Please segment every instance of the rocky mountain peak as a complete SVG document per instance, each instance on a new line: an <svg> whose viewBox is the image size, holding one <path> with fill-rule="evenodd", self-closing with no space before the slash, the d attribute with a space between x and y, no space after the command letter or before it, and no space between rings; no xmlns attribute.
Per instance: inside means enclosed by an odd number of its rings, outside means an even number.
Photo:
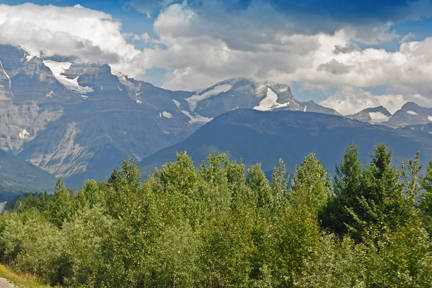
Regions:
<svg viewBox="0 0 432 288"><path fill-rule="evenodd" d="M412 102L408 102L403 105L401 109L394 113L387 123L389 125L399 126L426 123L432 122L432 108L428 108L422 107Z"/></svg>
<svg viewBox="0 0 432 288"><path fill-rule="evenodd" d="M360 112L350 115L345 116L348 118L370 123L375 124L383 123L388 121L392 115L391 114L386 108L382 106L378 106L378 107L367 108L360 111Z"/></svg>

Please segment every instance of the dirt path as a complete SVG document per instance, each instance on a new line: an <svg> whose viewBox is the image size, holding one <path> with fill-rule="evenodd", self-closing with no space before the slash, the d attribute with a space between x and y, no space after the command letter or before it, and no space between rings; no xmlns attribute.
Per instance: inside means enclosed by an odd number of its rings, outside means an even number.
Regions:
<svg viewBox="0 0 432 288"><path fill-rule="evenodd" d="M0 288L13 288L17 287L6 279L4 278L0 278Z"/></svg>

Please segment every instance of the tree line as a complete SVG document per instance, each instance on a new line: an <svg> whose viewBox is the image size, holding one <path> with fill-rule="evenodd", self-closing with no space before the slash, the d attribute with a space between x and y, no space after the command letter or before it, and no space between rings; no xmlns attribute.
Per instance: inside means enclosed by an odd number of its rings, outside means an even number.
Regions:
<svg viewBox="0 0 432 288"><path fill-rule="evenodd" d="M242 162L231 161L225 154L211 153L198 169L186 153L177 153L177 161L166 164L143 181L136 163L127 157L106 182L86 181L76 197L60 178L52 195L44 194L23 196L16 201L13 211L5 213L0 219L0 260L18 271L30 273L51 284L73 287L366 287L430 287L432 282L432 161L422 176L418 153L398 169L391 164L392 152L384 145L376 146L367 163L362 163L357 146L349 144L334 176L329 175L313 152L307 155L290 179L282 159L274 170L270 183L258 163L247 170Z"/></svg>

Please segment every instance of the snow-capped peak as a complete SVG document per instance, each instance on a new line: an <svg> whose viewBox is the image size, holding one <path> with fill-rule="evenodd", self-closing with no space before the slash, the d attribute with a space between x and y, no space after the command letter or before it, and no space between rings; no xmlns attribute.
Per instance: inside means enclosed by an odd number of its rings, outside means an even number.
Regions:
<svg viewBox="0 0 432 288"><path fill-rule="evenodd" d="M73 79L70 79L63 75L62 74L62 73L70 68L71 64L70 62L60 62L49 60L43 60L44 65L48 67L52 72L54 76L63 86L69 90L71 90L83 94L95 91L92 88L88 87L81 86L78 84L78 80L79 76Z"/></svg>

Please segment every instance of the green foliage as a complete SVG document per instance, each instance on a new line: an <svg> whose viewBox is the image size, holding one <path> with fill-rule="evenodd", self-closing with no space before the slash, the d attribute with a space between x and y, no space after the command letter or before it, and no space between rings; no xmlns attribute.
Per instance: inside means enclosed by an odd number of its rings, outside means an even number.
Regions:
<svg viewBox="0 0 432 288"><path fill-rule="evenodd" d="M287 172L286 166L283 161L284 160L280 159L277 167L274 168L272 175L272 181L271 186L272 194L275 200L275 203L278 207L279 208L286 205L284 205L287 199L288 188L289 176L290 175L286 176Z"/></svg>
<svg viewBox="0 0 432 288"><path fill-rule="evenodd" d="M358 148L351 143L347 149L343 159L340 165L336 167L336 174L334 182L334 193L330 198L327 206L324 210L320 217L324 226L341 236L348 233L358 242L362 240L363 233L372 227L375 229L383 229L386 227L393 229L407 222L412 215L409 208L409 201L404 195L404 183L399 182L402 175L395 167L391 165L391 158L392 152L388 150L386 146L382 145L378 145L375 149L375 154L371 156L371 161L369 165L361 167L358 155ZM415 162L409 162L412 169L417 170Z"/></svg>
<svg viewBox="0 0 432 288"><path fill-rule="evenodd" d="M327 205L320 215L323 225L332 231L341 236L348 232L348 227L354 226L356 222L354 218L347 208L358 206L358 198L361 192L361 177L362 169L359 157L358 146L355 146L351 143L347 148L340 165L336 165L336 174L334 178L333 193L330 197Z"/></svg>
<svg viewBox="0 0 432 288"><path fill-rule="evenodd" d="M256 199L258 207L265 207L271 205L273 201L273 197L271 188L269 182L266 177L264 173L261 169L261 164L257 164L248 169L246 177L246 185L250 187L250 189L254 192Z"/></svg>
<svg viewBox="0 0 432 288"><path fill-rule="evenodd" d="M61 227L64 221L68 219L72 216L73 208L73 191L65 188L64 181L59 178L55 187L53 196L50 203L50 218L51 222L59 227Z"/></svg>
<svg viewBox="0 0 432 288"><path fill-rule="evenodd" d="M177 153L177 161L166 164L143 182L135 160L126 157L106 183L87 180L75 196L59 179L52 197L46 193L38 195L29 194L18 199L13 212L0 217L0 259L20 271L31 273L49 283L70 287L362 287L421 287L432 281L432 252L430 226L426 225L432 211L432 161L424 178L419 173L418 156L407 164L410 177L404 169L402 173L390 164L391 154L384 145L377 146L368 166L361 166L357 148L352 143L347 149L341 164L337 166L332 188L330 177L313 152L307 155L289 184L285 164L280 160L273 172L270 184L258 163L245 172L245 166L240 162L230 161L227 155L212 153L197 170L187 153Z"/></svg>
<svg viewBox="0 0 432 288"><path fill-rule="evenodd" d="M327 176L327 172L322 165L313 152L307 155L300 167L296 166L296 174L292 181L289 194L289 202L294 206L301 205L305 205L316 212L321 211L327 202L332 188L330 180L331 176Z"/></svg>

